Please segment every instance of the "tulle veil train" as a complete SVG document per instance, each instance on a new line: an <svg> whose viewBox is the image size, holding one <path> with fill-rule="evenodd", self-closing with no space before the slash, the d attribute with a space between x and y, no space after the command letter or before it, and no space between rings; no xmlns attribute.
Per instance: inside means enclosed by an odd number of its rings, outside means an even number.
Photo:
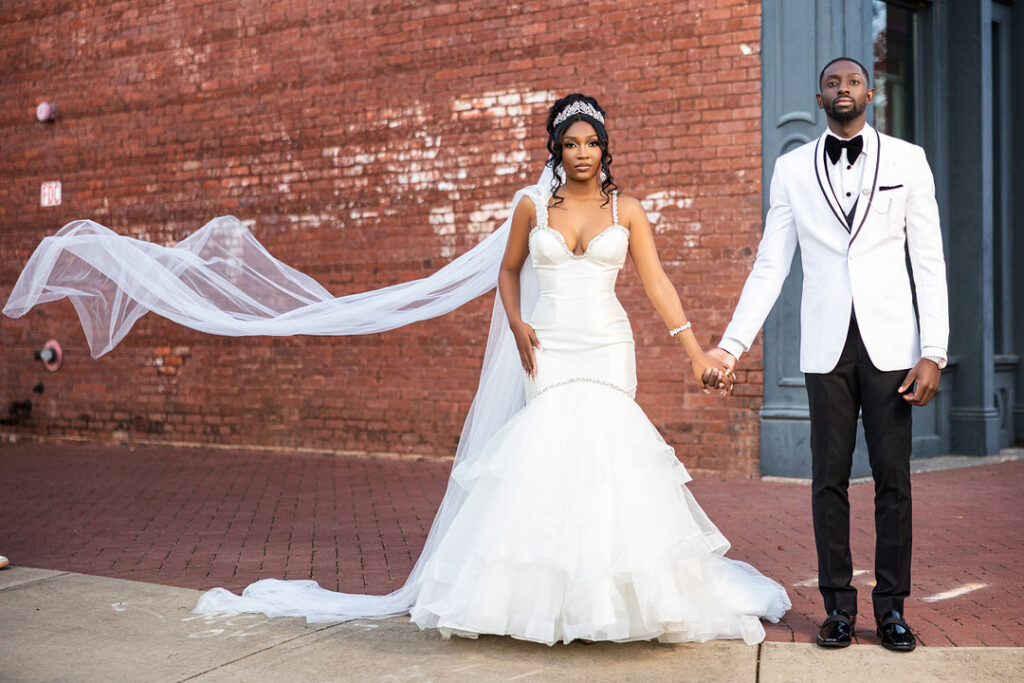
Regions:
<svg viewBox="0 0 1024 683"><path fill-rule="evenodd" d="M138 319L150 311L196 331L229 336L354 335L381 332L442 315L495 288L515 206L527 195L546 202L553 173L547 166L538 182L517 192L505 223L476 246L426 278L336 298L313 279L273 257L235 216L217 217L171 248L121 235L91 220L75 220L41 242L19 277L2 312L11 317L21 317L38 304L68 298L76 310L94 358L114 349ZM420 573L466 497L463 488L451 477L421 554L404 585L388 595L343 594L324 589L313 581L261 580L249 586L241 596L219 588L204 593L194 611L201 613L263 612L269 616L303 616L310 622L337 622L360 618L382 618L406 614L417 599ZM496 293L478 388L463 427L453 466L470 465L487 457L482 447L525 403L521 365L501 299ZM528 258L521 276L521 305L525 314L531 310L538 296L537 276Z"/></svg>

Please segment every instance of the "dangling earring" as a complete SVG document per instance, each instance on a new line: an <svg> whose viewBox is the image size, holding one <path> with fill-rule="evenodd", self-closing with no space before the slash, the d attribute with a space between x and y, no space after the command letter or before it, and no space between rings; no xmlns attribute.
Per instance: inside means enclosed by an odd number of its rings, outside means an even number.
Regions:
<svg viewBox="0 0 1024 683"><path fill-rule="evenodd" d="M607 179L607 175L606 173L603 169L600 173L600 179L603 184Z"/></svg>

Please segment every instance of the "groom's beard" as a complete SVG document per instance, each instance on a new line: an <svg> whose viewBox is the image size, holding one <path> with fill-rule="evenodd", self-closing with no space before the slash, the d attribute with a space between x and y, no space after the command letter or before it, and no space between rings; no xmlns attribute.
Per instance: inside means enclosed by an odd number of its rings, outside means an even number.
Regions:
<svg viewBox="0 0 1024 683"><path fill-rule="evenodd" d="M845 111L837 111L833 102L827 104L824 108L827 117L838 122L844 122L853 120L865 113L867 104L865 102L860 104L855 100L853 100L853 106L849 109Z"/></svg>

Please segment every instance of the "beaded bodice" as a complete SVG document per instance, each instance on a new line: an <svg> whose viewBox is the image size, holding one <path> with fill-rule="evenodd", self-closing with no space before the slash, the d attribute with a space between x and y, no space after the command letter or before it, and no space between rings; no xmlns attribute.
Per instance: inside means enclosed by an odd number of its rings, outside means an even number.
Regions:
<svg viewBox="0 0 1024 683"><path fill-rule="evenodd" d="M636 384L633 338L627 316L614 292L616 278L624 263L629 244L629 230L619 223L617 195L611 195L612 223L584 244L582 253L576 254L570 250L563 235L548 224L547 197L537 201L536 224L529 234L529 248L540 288L539 296L527 322L533 327L541 346L535 353L537 371L534 378L526 377L526 397L528 401L543 392L569 384L583 381L614 388L634 396Z"/></svg>
<svg viewBox="0 0 1024 683"><path fill-rule="evenodd" d="M537 202L536 223L529 236L530 252L540 281L541 295L552 294L563 296L587 296L612 294L617 273L623 266L628 249L629 230L618 222L617 194L612 194L612 224L591 238L582 254L573 253L569 248L563 235L548 224L548 208L546 202Z"/></svg>

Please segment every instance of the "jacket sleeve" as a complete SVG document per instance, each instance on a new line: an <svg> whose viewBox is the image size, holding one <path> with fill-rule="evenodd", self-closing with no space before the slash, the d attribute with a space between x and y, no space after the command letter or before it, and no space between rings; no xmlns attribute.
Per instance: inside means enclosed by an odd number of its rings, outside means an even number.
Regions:
<svg viewBox="0 0 1024 683"><path fill-rule="evenodd" d="M719 346L738 358L749 349L778 297L790 269L797 244L797 234L782 167L783 156L776 161L773 171L769 196L769 210L766 218L764 231L753 267L745 283L732 319L725 331Z"/></svg>
<svg viewBox="0 0 1024 683"><path fill-rule="evenodd" d="M911 170L906 212L906 232L908 249L917 297L921 343L922 356L935 355L946 358L949 332L947 283L941 231L933 176L922 148L915 146L911 148Z"/></svg>

